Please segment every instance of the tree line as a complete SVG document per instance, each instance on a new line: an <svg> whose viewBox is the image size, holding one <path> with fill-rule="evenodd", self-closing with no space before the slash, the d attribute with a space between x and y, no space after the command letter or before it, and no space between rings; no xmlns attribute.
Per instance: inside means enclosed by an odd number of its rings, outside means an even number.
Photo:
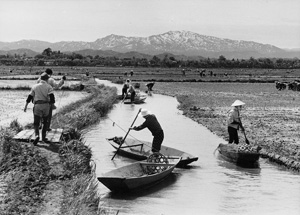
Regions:
<svg viewBox="0 0 300 215"><path fill-rule="evenodd" d="M78 66L93 67L97 66L104 67L150 67L173 68L253 68L276 69L295 69L300 68L300 59L296 58L291 59L281 58L260 58L256 59L252 57L248 59L226 59L226 57L222 55L217 58L200 58L197 60L187 60L177 59L173 56L166 54L162 57L154 56L150 59L133 57L120 58L116 57L103 57L98 55L94 56L89 55L85 56L74 52L70 53L63 53L59 51L54 51L50 48L46 48L42 53L32 57L27 57L26 54L18 55L20 54L8 55L10 54L0 55L0 64L10 66Z"/></svg>

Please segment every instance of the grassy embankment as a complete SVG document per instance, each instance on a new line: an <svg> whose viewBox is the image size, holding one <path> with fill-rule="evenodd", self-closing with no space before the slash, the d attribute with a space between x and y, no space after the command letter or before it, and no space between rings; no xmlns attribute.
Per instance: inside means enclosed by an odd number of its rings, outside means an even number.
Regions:
<svg viewBox="0 0 300 215"><path fill-rule="evenodd" d="M17 132L24 129L14 120L9 128L2 128L0 140L0 168L1 176L6 182L4 200L0 206L1 214L94 214L99 214L99 204L100 198L97 192L97 186L94 169L92 165L92 156L91 149L84 142L81 131L98 122L100 118L106 115L116 101L117 95L116 89L101 85L96 87L89 88L90 95L84 99L67 106L64 108L53 117L53 128L64 127L63 140L60 144L51 144L47 146L34 147L32 144L19 142L11 139Z"/></svg>

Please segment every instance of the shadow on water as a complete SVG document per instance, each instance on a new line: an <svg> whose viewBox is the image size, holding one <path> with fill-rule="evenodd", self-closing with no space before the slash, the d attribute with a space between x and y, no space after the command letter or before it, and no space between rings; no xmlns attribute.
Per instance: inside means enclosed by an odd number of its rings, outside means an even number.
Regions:
<svg viewBox="0 0 300 215"><path fill-rule="evenodd" d="M202 167L198 166L192 165L187 165L185 166L180 166L176 167L178 166L175 167L179 169L184 169L182 170L186 169L190 170L194 169L198 169Z"/></svg>
<svg viewBox="0 0 300 215"><path fill-rule="evenodd" d="M167 177L160 181L156 183L140 189L133 190L127 191L113 192L109 192L107 196L108 197L114 199L133 200L137 198L142 196L146 196L151 194L162 190L165 189L173 184L177 181L180 176L180 174L176 173L172 173Z"/></svg>

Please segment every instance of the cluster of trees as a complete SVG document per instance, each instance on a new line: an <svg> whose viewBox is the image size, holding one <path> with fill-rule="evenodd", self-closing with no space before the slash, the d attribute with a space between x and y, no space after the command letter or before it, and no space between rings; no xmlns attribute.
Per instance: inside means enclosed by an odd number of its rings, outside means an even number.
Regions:
<svg viewBox="0 0 300 215"><path fill-rule="evenodd" d="M93 67L97 66L120 67L153 67L176 68L242 68L256 68L279 69L293 69L300 68L300 59L296 58L292 59L274 58L261 58L257 59L253 58L245 59L227 59L222 54L218 59L210 58L200 58L197 60L184 60L176 59L172 56L165 55L161 58L154 56L150 59L133 57L129 58L107 57L102 57L98 55L94 56L89 55L85 56L77 53L62 53L59 51L52 51L51 48L47 48L42 53L37 55L33 58L26 57L26 54L20 55L15 54L14 56L8 55L0 55L0 65L16 65L20 66L24 65L35 66L33 65L42 66L89 66Z"/></svg>

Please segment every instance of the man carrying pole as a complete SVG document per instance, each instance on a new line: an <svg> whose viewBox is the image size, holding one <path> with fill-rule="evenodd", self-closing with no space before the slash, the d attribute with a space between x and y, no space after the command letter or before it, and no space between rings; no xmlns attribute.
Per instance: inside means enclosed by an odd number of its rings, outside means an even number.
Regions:
<svg viewBox="0 0 300 215"><path fill-rule="evenodd" d="M113 160L115 156L118 152L122 145L125 141L125 140L129 133L131 129L131 128L135 122L137 118L138 117L140 112L141 112L141 109L139 109L139 110L133 122L132 122L131 126L128 130L124 138L121 140L120 145L114 155L111 160Z"/></svg>
<svg viewBox="0 0 300 215"><path fill-rule="evenodd" d="M149 129L153 136L152 147L152 152L159 152L161 148L162 143L164 139L164 133L162 128L155 115L153 114L149 111L145 109L141 110L141 116L145 118L145 119L144 123L138 126L131 127L130 129L136 130L137 131L147 128Z"/></svg>

